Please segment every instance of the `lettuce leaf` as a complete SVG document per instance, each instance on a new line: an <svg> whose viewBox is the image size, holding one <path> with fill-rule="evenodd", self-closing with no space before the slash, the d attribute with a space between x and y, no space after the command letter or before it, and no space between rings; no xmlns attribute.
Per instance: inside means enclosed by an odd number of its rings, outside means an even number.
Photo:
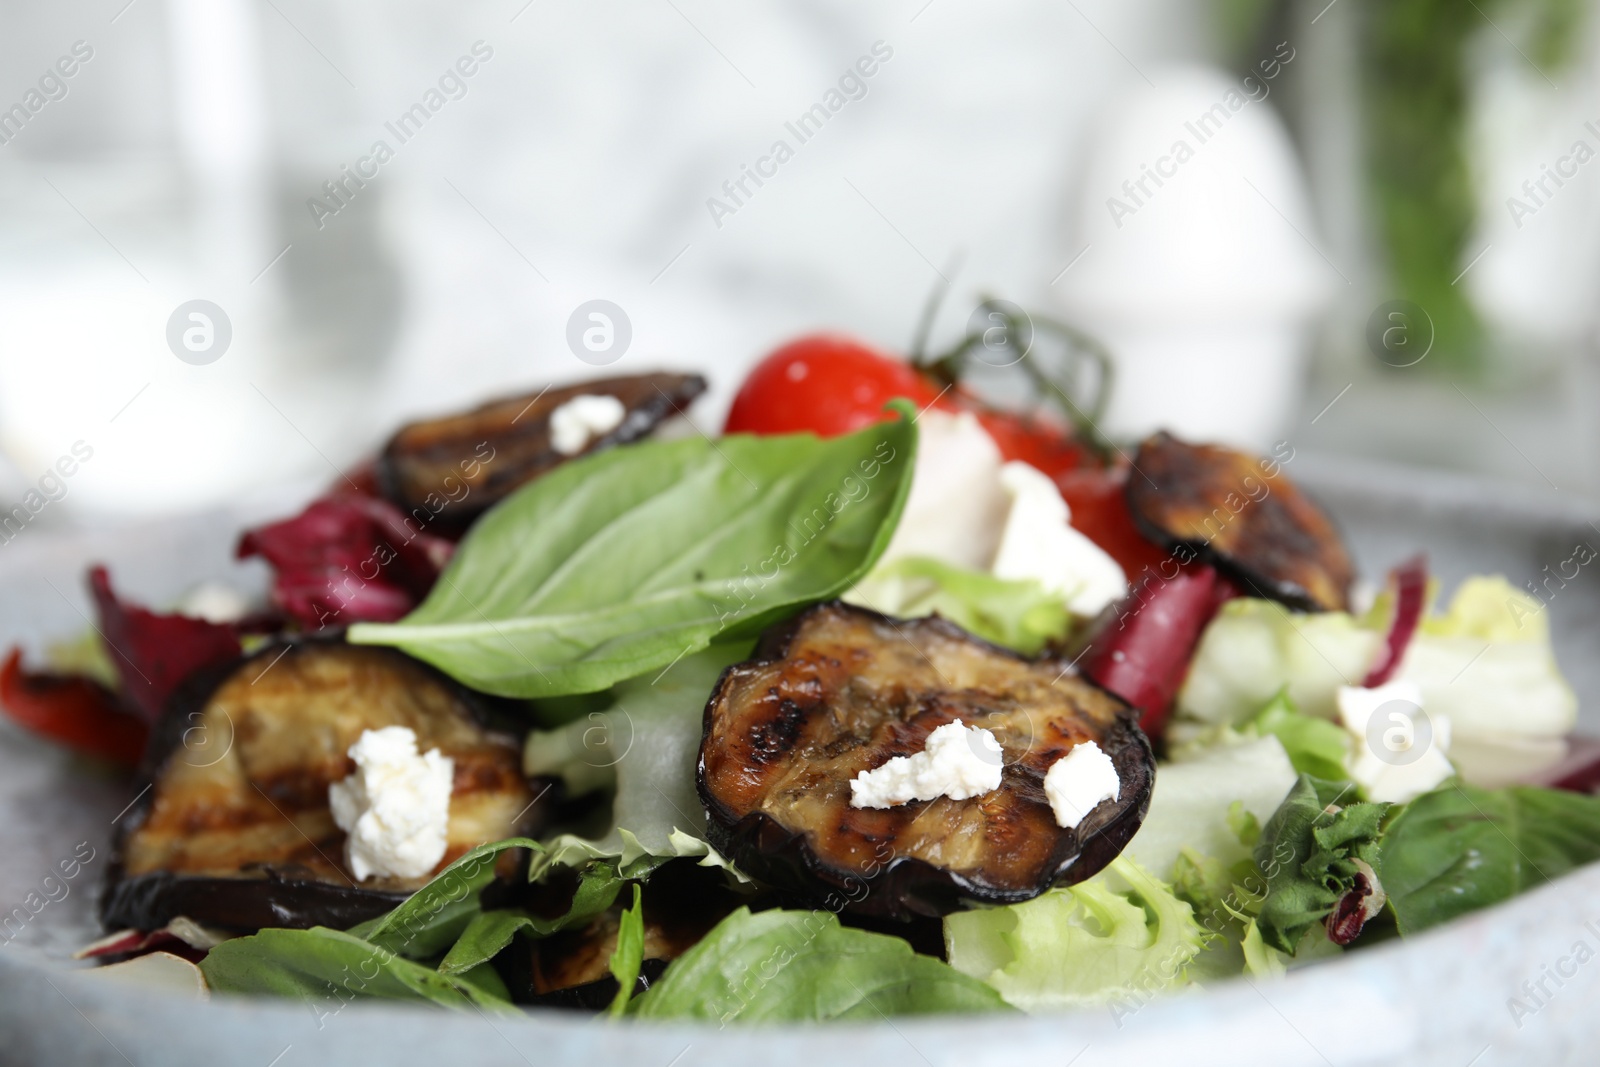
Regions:
<svg viewBox="0 0 1600 1067"><path fill-rule="evenodd" d="M900 618L937 614L987 640L1031 656L1051 642L1065 638L1072 620L1063 598L1034 579L1008 580L927 557L906 557L882 565L844 598L848 601Z"/></svg>
<svg viewBox="0 0 1600 1067"><path fill-rule="evenodd" d="M1347 613L1295 614L1273 601L1238 597L1224 604L1202 635L1177 702L1178 715L1208 723L1243 723L1285 690L1295 706L1310 716L1335 719L1335 693L1340 685L1360 685L1383 637L1378 631L1364 628Z"/></svg>
<svg viewBox="0 0 1600 1067"><path fill-rule="evenodd" d="M1333 722L1301 714L1290 699L1285 688L1255 716L1246 723L1246 728L1259 734L1275 736L1283 746L1296 772L1328 780L1342 780L1348 778L1347 766L1351 745L1347 732Z"/></svg>
<svg viewBox="0 0 1600 1067"><path fill-rule="evenodd" d="M664 975L630 1005L628 1014L642 1018L717 1020L721 1022L806 1021L833 1019L875 1020L892 1015L1006 1010L1006 1004L993 989L932 957L917 955L903 938L841 927L837 917L827 912L770 910L752 914L748 908L739 908L669 966Z"/></svg>
<svg viewBox="0 0 1600 1067"><path fill-rule="evenodd" d="M614 1018L623 1014L632 997L642 965L645 948L645 937L641 887L636 882L633 886L633 903L621 915L615 948L609 960L609 971L618 984L618 990L607 1013Z"/></svg>
<svg viewBox="0 0 1600 1067"><path fill-rule="evenodd" d="M1233 734L1208 748L1184 750L1179 760L1159 766L1147 815L1124 853L1159 878L1170 878L1185 847L1229 866L1251 855L1228 822L1235 803L1262 824L1273 815L1296 780L1296 772L1281 743L1275 737L1249 738Z"/></svg>
<svg viewBox="0 0 1600 1067"><path fill-rule="evenodd" d="M639 877L668 859L699 856L703 866L729 866L705 840L705 815L694 783L706 702L724 668L747 657L749 643L717 644L703 652L687 656L664 672L628 680L613 687L614 703L605 712L593 712L562 730L578 735L569 742L553 743L547 733L529 738L523 770L533 774L590 774L604 770L616 779L610 830L593 838L565 833L548 842L544 854L535 857L534 878L541 878L552 865L580 867L595 859L615 862L623 878ZM551 752L565 754L565 764L578 764L579 770L566 770L562 761L548 759Z"/></svg>
<svg viewBox="0 0 1600 1067"><path fill-rule="evenodd" d="M1077 885L1054 889L1033 900L1011 906L955 913L945 918L946 953L952 968L987 982L1012 1005L1031 1011L1146 997L1155 992L1185 984L1188 964L1200 951L1205 937L1189 905L1176 897L1171 888L1126 856L1119 856L1103 874Z"/></svg>
<svg viewBox="0 0 1600 1067"><path fill-rule="evenodd" d="M1461 915L1500 902L1600 858L1600 798L1530 786L1491 790L1453 783L1412 800L1393 819L1384 836L1381 862L1376 866L1402 935L1411 935Z"/></svg>
<svg viewBox="0 0 1600 1067"><path fill-rule="evenodd" d="M1354 783L1316 779L1302 774L1279 809L1266 824L1253 855L1266 880L1266 892L1255 918L1265 944L1291 956L1306 933L1332 913L1336 904L1355 888L1360 862L1375 870L1379 867L1379 834L1390 804L1358 801L1340 805L1356 795Z"/></svg>

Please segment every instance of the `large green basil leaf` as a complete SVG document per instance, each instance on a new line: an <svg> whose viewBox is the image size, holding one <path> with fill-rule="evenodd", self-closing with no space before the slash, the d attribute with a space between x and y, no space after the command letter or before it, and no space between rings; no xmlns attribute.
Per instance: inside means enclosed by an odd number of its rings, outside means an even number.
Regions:
<svg viewBox="0 0 1600 1067"><path fill-rule="evenodd" d="M699 438L616 447L563 465L503 500L476 524L424 603L398 624L357 624L348 632L351 642L397 646L477 689L512 697L548 697L596 691L623 679L663 668L726 633L751 633L804 604L837 595L867 573L888 544L910 488L917 438L909 403L897 401L902 417L843 437L734 435L715 441Z"/></svg>
<svg viewBox="0 0 1600 1067"><path fill-rule="evenodd" d="M1452 783L1412 800L1393 819L1384 836L1379 876L1403 935L1413 934L1471 911L1494 904L1600 858L1600 798L1535 787L1515 787L1493 790Z"/></svg>
<svg viewBox="0 0 1600 1067"><path fill-rule="evenodd" d="M903 938L841 927L837 917L827 912L772 910L755 913L741 907L670 965L664 975L630 1005L629 1014L647 1018L687 1018L745 1022L844 1019L871 1020L901 1014L1010 1010L994 989L934 958L917 954Z"/></svg>
<svg viewBox="0 0 1600 1067"><path fill-rule="evenodd" d="M1352 783L1321 780L1302 774L1278 810L1268 821L1253 852L1256 863L1266 878L1266 892L1255 919L1265 943L1292 956L1310 926L1326 919L1339 901L1355 887L1359 861L1377 869L1380 828L1390 806L1384 803L1356 802L1340 807L1340 802L1356 794Z"/></svg>
<svg viewBox="0 0 1600 1067"><path fill-rule="evenodd" d="M516 1014L517 1010L506 1000L504 987L489 969L469 976L448 976L348 933L318 927L307 930L267 929L254 935L227 940L213 948L199 965L210 988L222 992L281 995L306 1001L321 1018L337 1013L348 1000L364 997L423 1000L459 1010L474 1007L495 1013Z"/></svg>

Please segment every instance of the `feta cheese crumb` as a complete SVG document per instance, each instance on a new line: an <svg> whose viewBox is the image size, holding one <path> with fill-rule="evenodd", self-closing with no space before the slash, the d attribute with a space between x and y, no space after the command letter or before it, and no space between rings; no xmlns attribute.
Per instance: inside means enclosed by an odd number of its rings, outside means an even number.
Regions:
<svg viewBox="0 0 1600 1067"><path fill-rule="evenodd" d="M1350 774L1371 800L1402 803L1431 790L1456 773L1447 755L1451 741L1450 720L1442 714L1429 716L1422 713L1423 693L1414 681L1402 679L1372 688L1341 686L1337 693L1338 712L1345 727L1353 736L1355 753Z"/></svg>
<svg viewBox="0 0 1600 1067"><path fill-rule="evenodd" d="M357 765L356 773L329 786L329 801L335 823L347 833L346 858L357 881L369 876L415 878L428 874L445 855L454 763L436 748L419 757L415 732L408 727L394 726L365 731L347 752Z"/></svg>
<svg viewBox="0 0 1600 1067"><path fill-rule="evenodd" d="M583 394L574 397L551 412L549 423L552 445L557 452L570 456L583 451L593 438L609 433L621 424L626 414L625 406L615 396Z"/></svg>
<svg viewBox="0 0 1600 1067"><path fill-rule="evenodd" d="M992 732L981 728L968 728L959 719L938 727L929 734L924 751L908 757L895 757L876 769L861 772L851 783L851 807L888 808L914 800L932 800L942 796L963 800L982 795L999 787L1004 763L1002 751Z"/></svg>
<svg viewBox="0 0 1600 1067"><path fill-rule="evenodd" d="M1044 788L1058 826L1075 829L1101 801L1120 799L1120 779L1113 761L1093 740L1077 744L1069 753L1052 764L1044 778Z"/></svg>
<svg viewBox="0 0 1600 1067"><path fill-rule="evenodd" d="M998 548L989 569L997 577L1005 579L1033 579L1061 597L1070 611L1079 617L1092 617L1126 594L1129 586L1121 568L1104 550L1069 524L1070 510L1051 478L1024 462L1014 461L1003 464L999 480L1010 501Z"/></svg>

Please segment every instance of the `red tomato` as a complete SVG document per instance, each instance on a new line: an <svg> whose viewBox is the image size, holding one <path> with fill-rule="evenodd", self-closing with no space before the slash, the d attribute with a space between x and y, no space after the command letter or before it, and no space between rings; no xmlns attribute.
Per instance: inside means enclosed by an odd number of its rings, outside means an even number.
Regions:
<svg viewBox="0 0 1600 1067"><path fill-rule="evenodd" d="M1125 465L1108 469L1078 469L1055 474L1055 481L1069 507L1071 525L1108 553L1122 567L1131 585L1138 583L1146 567L1155 570L1170 554L1144 537L1135 524L1127 505L1124 491L1129 470Z"/></svg>
<svg viewBox="0 0 1600 1067"><path fill-rule="evenodd" d="M965 405L975 411L977 419L995 442L1004 460L1024 462L1053 478L1078 470L1091 461L1086 451L1067 430L1056 424L1036 417L970 404ZM960 403L968 398L962 396L955 402Z"/></svg>
<svg viewBox="0 0 1600 1067"><path fill-rule="evenodd" d="M771 434L811 431L825 437L848 433L891 417L883 406L896 397L907 397L921 409L936 400L940 389L905 362L843 335L819 334L803 337L784 345L762 360L749 374L733 402L723 432Z"/></svg>

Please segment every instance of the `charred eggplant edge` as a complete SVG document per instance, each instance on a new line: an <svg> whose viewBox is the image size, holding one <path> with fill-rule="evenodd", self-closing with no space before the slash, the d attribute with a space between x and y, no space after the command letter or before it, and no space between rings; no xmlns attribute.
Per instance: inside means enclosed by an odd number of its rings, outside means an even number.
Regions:
<svg viewBox="0 0 1600 1067"><path fill-rule="evenodd" d="M144 823L154 802L154 784L181 747L191 714L202 711L221 686L251 662L299 648L319 646L345 647L342 632L332 635L285 636L254 652L198 671L175 689L149 740L135 783L142 792L118 823L97 912L105 929L159 929L181 914L218 928L251 931L265 927L307 928L320 925L344 929L392 910L411 895L310 879L296 879L269 870L260 877L195 876L159 870L128 878L124 872L123 850L128 837ZM389 648L381 653L398 657L442 681L459 696L482 728L499 733L509 718L509 702L465 688L436 669Z"/></svg>
<svg viewBox="0 0 1600 1067"><path fill-rule="evenodd" d="M704 709L700 755L696 767L696 789L707 812L707 841L749 875L797 899L814 903L844 894L846 902L831 909L902 920L918 917L941 917L961 909L964 901L1008 905L1032 899L1060 884L1074 884L1098 873L1122 852L1147 814L1155 778L1155 760L1151 745L1137 724L1138 712L1114 694L1078 674L1073 677L1113 698L1120 706L1116 719L1101 742L1116 768L1124 789L1136 781L1140 800L1100 824L1085 838L1072 831L1078 847L1031 888L1016 890L1001 890L913 857L897 857L871 877L841 872L823 863L806 842L806 831L789 829L764 812L753 812L736 820L726 806L710 792L705 779L705 743L711 732L715 707L735 669L769 666L786 658L805 618L813 611L835 607L875 620L898 622L888 615L834 599L808 608L764 633L750 657L723 669ZM915 620L1010 659L1030 664L1040 662L983 639L936 614ZM803 868L810 881L794 874Z"/></svg>
<svg viewBox="0 0 1600 1067"><path fill-rule="evenodd" d="M1156 546L1170 553L1183 549L1190 553L1190 559L1208 564L1255 597L1277 601L1296 611L1314 613L1348 609L1328 606L1315 598L1305 586L1290 579L1274 579L1241 561L1231 553L1214 547L1210 540L1178 537L1146 516L1135 501L1141 491L1130 476L1122 490L1124 505L1139 533ZM1349 559L1349 553L1339 523L1315 496L1283 472L1282 476L1294 492L1319 513ZM1159 430L1154 436L1164 435L1190 447L1196 447L1164 430ZM1257 459L1253 453L1240 453ZM1180 565L1189 561L1180 559Z"/></svg>

